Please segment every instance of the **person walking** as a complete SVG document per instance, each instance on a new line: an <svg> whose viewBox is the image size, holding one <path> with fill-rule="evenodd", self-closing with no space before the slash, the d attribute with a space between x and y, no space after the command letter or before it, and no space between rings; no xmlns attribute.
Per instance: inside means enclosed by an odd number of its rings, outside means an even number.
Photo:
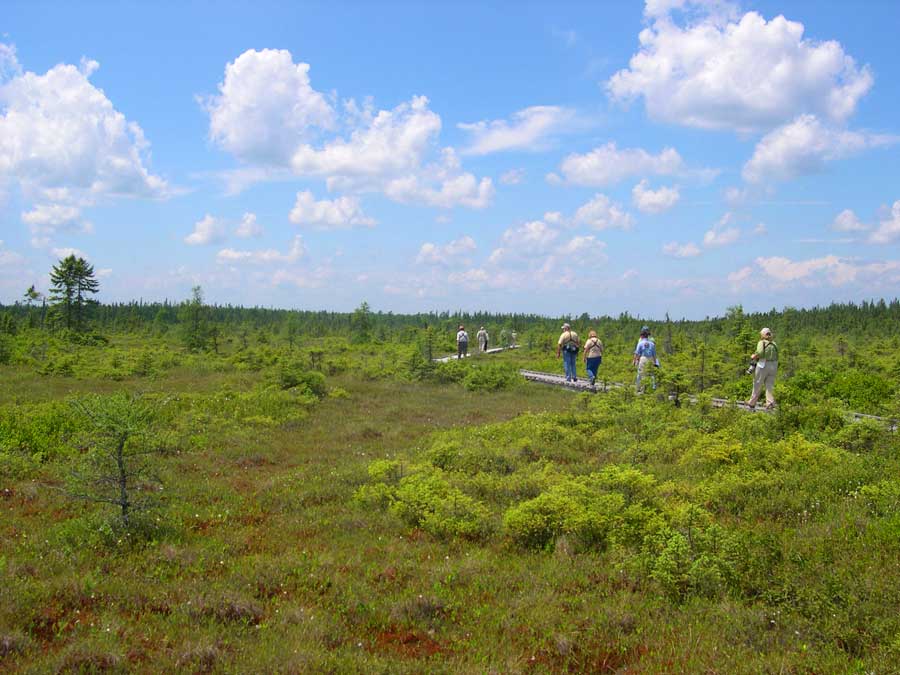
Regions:
<svg viewBox="0 0 900 675"><path fill-rule="evenodd" d="M572 330L570 324L564 323L562 327L562 333L559 337L556 354L558 359L562 352L566 381L577 382L577 355L580 349L579 337L576 332Z"/></svg>
<svg viewBox="0 0 900 675"><path fill-rule="evenodd" d="M458 360L467 356L468 348L468 335L462 324L460 324L458 330L456 338L457 342L458 353L457 356Z"/></svg>
<svg viewBox="0 0 900 675"><path fill-rule="evenodd" d="M481 352L486 352L488 348L489 336L483 325L480 329L477 333L476 337Z"/></svg>
<svg viewBox="0 0 900 675"><path fill-rule="evenodd" d="M644 389L644 380L649 377L652 383L652 389L656 390L656 379L654 369L658 364L655 344L650 337L650 331L649 327L645 326L641 330L639 339L634 352L632 365L637 366L636 387L636 393L643 393Z"/></svg>
<svg viewBox="0 0 900 675"><path fill-rule="evenodd" d="M601 341L598 339L597 334L594 330L589 330L589 336L584 345L584 356L585 366L589 379L590 385L594 386L597 376L598 369L602 361L603 346Z"/></svg>
<svg viewBox="0 0 900 675"><path fill-rule="evenodd" d="M766 409L770 410L775 407L774 386L777 373L778 359L778 346L774 341L771 329L763 328L760 332L760 338L755 351L750 358L755 364L753 387L751 398L747 402L748 407L755 408L758 400L764 389L766 398Z"/></svg>

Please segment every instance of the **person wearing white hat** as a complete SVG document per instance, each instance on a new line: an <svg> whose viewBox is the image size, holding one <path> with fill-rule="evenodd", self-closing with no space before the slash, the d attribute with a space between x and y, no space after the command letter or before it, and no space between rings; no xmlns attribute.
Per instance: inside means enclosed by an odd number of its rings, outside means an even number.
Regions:
<svg viewBox="0 0 900 675"><path fill-rule="evenodd" d="M750 358L755 364L753 387L751 398L746 402L750 408L754 408L764 389L766 397L766 409L775 408L774 387L778 363L778 346L773 340L772 330L764 327L760 332L760 339L755 351Z"/></svg>
<svg viewBox="0 0 900 675"><path fill-rule="evenodd" d="M562 352L566 381L577 382L577 355L580 349L579 335L572 330L569 323L562 324L562 333L559 338L556 354L558 358Z"/></svg>

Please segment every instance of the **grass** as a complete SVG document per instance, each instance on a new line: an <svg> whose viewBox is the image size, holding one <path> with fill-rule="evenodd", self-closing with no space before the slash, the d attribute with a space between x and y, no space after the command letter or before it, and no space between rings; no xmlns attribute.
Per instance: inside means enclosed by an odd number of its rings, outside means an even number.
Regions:
<svg viewBox="0 0 900 675"><path fill-rule="evenodd" d="M337 374L327 384L348 391L349 397L325 397L299 423L242 425L210 415L192 443L169 453L158 463L168 504L151 539L134 540L108 529L100 507L70 500L45 486L59 484L69 469L67 462L48 462L26 479L0 479L0 669L11 672L108 672L561 673L761 673L900 672L900 632L893 643L873 639L892 625L883 608L894 600L890 586L898 577L897 548L900 532L896 519L861 520L856 511L785 515L797 500L786 487L752 511L744 505L720 516L738 527L748 512L762 536L787 534L778 554L798 561L809 583L790 586L793 598L686 597L675 602L617 551L578 553L574 542L561 536L549 550L530 553L502 538L441 540L403 524L389 512L359 506L352 500L374 458L418 462L440 431L484 426L547 410L595 440L572 455L560 448L560 464L604 465L627 453L631 464L654 467L663 491L677 502L705 478L737 457L701 443L717 430L693 431L687 452L672 461L653 434L670 435L674 448L685 433L685 414L658 408L655 431L635 413L604 429L598 418L582 417L597 401L545 386L524 384L492 393L466 391L462 386L359 379ZM206 394L252 388L263 376L251 373L203 373L176 368L155 379L40 378L13 367L4 368L0 405L51 400L78 393L132 390ZM860 546L859 529L874 557L850 561L847 551ZM709 490L708 504L716 502L715 482L709 479L698 490ZM521 363L522 354L497 355L498 362ZM826 599L805 590L829 587ZM733 412L722 412L713 422L724 424Z"/></svg>

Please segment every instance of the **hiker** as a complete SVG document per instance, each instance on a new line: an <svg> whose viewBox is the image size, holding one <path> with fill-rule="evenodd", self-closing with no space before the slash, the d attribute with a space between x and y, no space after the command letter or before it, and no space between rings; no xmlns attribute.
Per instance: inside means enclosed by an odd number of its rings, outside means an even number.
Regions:
<svg viewBox="0 0 900 675"><path fill-rule="evenodd" d="M566 381L577 382L577 355L580 349L579 338L576 332L572 330L570 324L564 323L562 327L562 333L559 338L556 353L557 359L562 352Z"/></svg>
<svg viewBox="0 0 900 675"><path fill-rule="evenodd" d="M517 345L517 334L516 332L512 332L510 338L511 340L510 347L513 347Z"/></svg>
<svg viewBox="0 0 900 675"><path fill-rule="evenodd" d="M486 352L488 348L489 336L483 325L477 333L476 336L479 346L481 352Z"/></svg>
<svg viewBox="0 0 900 675"><path fill-rule="evenodd" d="M758 343L755 351L750 358L755 364L752 395L747 402L748 407L754 409L764 388L766 397L766 409L770 410L775 407L774 388L778 362L778 346L773 340L772 329L764 328L760 331L761 339Z"/></svg>
<svg viewBox="0 0 900 675"><path fill-rule="evenodd" d="M456 338L458 351L457 358L460 359L467 356L468 348L468 335L462 324L460 324L458 330Z"/></svg>
<svg viewBox="0 0 900 675"><path fill-rule="evenodd" d="M598 339L596 331L590 329L589 336L584 345L584 356L585 366L591 386L594 386L597 376L598 368L602 361L603 346L601 341Z"/></svg>
<svg viewBox="0 0 900 675"><path fill-rule="evenodd" d="M642 383L645 378L650 377L652 384L652 389L656 390L656 379L654 368L658 367L658 361L656 351L655 342L651 340L649 327L645 326L641 330L639 340L634 351L632 365L637 366L636 387L636 393L643 393L644 387Z"/></svg>

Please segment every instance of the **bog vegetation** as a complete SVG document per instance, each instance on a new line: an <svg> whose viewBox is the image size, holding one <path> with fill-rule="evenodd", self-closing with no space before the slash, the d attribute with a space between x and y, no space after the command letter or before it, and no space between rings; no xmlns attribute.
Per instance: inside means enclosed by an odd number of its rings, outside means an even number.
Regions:
<svg viewBox="0 0 900 675"><path fill-rule="evenodd" d="M888 423L847 418L848 411L900 417L900 302L879 302L747 315L738 306L710 320L653 322L662 365L660 392L692 392L697 404L677 406L665 396L636 396L627 388L591 396L523 383L519 367L562 372L554 353L560 320L537 316L379 313L364 304L350 314L209 306L199 288L182 304L96 304L91 266L74 258L55 267L52 298L29 288L20 303L0 308L0 667L7 672L619 672L897 672L900 653L900 442ZM745 361L763 324L774 329L781 353L776 415L712 408L710 396L744 400L750 391ZM619 317L567 317L580 332L597 329L605 345L602 379L631 382L630 354L643 319ZM438 364L431 359L454 352L455 326L486 326L495 344L518 336L519 350Z"/></svg>

